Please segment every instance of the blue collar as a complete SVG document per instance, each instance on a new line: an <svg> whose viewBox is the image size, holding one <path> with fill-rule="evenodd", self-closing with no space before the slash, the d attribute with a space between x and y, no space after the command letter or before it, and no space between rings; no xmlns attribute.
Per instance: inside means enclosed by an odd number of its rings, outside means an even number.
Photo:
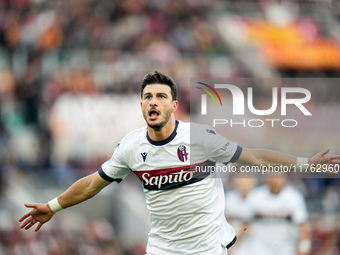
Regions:
<svg viewBox="0 0 340 255"><path fill-rule="evenodd" d="M159 146L164 145L170 142L174 139L177 134L177 130L179 122L176 120L175 124L175 128L174 130L169 137L164 140L160 141L155 141L150 138L147 131L147 134L146 132L147 140L153 145Z"/></svg>

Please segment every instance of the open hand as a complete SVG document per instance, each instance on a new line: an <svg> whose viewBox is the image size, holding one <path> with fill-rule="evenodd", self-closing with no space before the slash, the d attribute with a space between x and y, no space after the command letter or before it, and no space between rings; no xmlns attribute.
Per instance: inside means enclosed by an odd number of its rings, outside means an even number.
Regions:
<svg viewBox="0 0 340 255"><path fill-rule="evenodd" d="M39 223L38 224L35 230L37 232L41 228L43 224L47 222L53 217L54 213L50 208L48 204L32 203L34 204L23 204L28 208L33 208L31 211L23 215L19 220L19 222L23 222L20 226L21 229L29 229L37 223Z"/></svg>
<svg viewBox="0 0 340 255"><path fill-rule="evenodd" d="M311 158L310 158L308 162L309 164L309 168L310 170L312 166L320 166L321 170L327 170L328 173L332 173L336 174L339 172L340 168L340 155L325 155L331 150L328 148L316 154Z"/></svg>

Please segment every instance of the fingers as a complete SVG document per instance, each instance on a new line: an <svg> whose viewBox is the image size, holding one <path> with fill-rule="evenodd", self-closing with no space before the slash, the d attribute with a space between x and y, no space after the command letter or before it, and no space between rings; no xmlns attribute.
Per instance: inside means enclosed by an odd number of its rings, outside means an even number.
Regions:
<svg viewBox="0 0 340 255"><path fill-rule="evenodd" d="M26 227L25 225L25 229L28 230L29 229L37 223L37 221L33 219Z"/></svg>
<svg viewBox="0 0 340 255"><path fill-rule="evenodd" d="M32 208L36 209L38 204L36 203L25 203L24 205L28 208Z"/></svg>
<svg viewBox="0 0 340 255"><path fill-rule="evenodd" d="M323 156L327 154L330 150L330 148L328 148L320 152L320 155Z"/></svg>
<svg viewBox="0 0 340 255"><path fill-rule="evenodd" d="M333 171L329 171L325 173L336 175L339 173L334 171Z"/></svg>
<svg viewBox="0 0 340 255"><path fill-rule="evenodd" d="M340 155L333 155L329 157L332 159L330 160L335 159L340 159Z"/></svg>
<svg viewBox="0 0 340 255"><path fill-rule="evenodd" d="M33 226L37 223L38 223L37 228L36 226L35 232L39 231L40 229L43 225L44 224L32 218L28 218L30 219L27 219L24 223L20 225L21 230L22 229L24 228L26 230L30 229Z"/></svg>
<svg viewBox="0 0 340 255"><path fill-rule="evenodd" d="M19 222L23 222L20 226L21 230L22 229L28 230L29 229L37 223L39 223L38 224L35 230L36 232L40 230L44 223L48 221L52 216L45 212L44 208L42 208L41 204L36 203L32 204L28 203L27 204L23 204L28 208L33 208L31 211L23 215L19 220Z"/></svg>
<svg viewBox="0 0 340 255"><path fill-rule="evenodd" d="M32 222L33 218L31 217L27 219L20 225L20 228L23 228Z"/></svg>
<svg viewBox="0 0 340 255"><path fill-rule="evenodd" d="M33 211L32 209L31 211L23 215L19 220L19 222L21 222L28 217L32 215ZM23 204L28 208L32 208L36 209L36 204L32 204L27 203Z"/></svg>
<svg viewBox="0 0 340 255"><path fill-rule="evenodd" d="M19 220L19 222L21 222L28 217L31 216L31 211L27 213L22 216Z"/></svg>
<svg viewBox="0 0 340 255"><path fill-rule="evenodd" d="M330 148L328 148L324 150L319 153L320 156L326 161L331 164L340 164L340 155L335 155L325 156L330 150Z"/></svg>
<svg viewBox="0 0 340 255"><path fill-rule="evenodd" d="M38 209L39 204L37 203L24 203L25 207L29 208L33 208L34 209L30 211L22 216L19 220L20 223L22 221L29 216L33 215L36 209L37 211Z"/></svg>
<svg viewBox="0 0 340 255"><path fill-rule="evenodd" d="M37 223L38 223L37 228L36 226L35 232L39 231L40 229L43 225L44 224L40 222L32 217L31 217L27 219L20 225L21 230L22 229L28 230L29 229Z"/></svg>
<svg viewBox="0 0 340 255"><path fill-rule="evenodd" d="M39 223L36 228L35 231L36 232L40 230L40 229L43 225L43 223L39 222Z"/></svg>
<svg viewBox="0 0 340 255"><path fill-rule="evenodd" d="M340 155L333 155L326 157L328 158L328 162L331 164L340 164Z"/></svg>
<svg viewBox="0 0 340 255"><path fill-rule="evenodd" d="M38 222L32 217L31 217L27 219L20 225L21 230L23 228L25 228L26 230L30 228Z"/></svg>
<svg viewBox="0 0 340 255"><path fill-rule="evenodd" d="M23 228L27 229L26 230L30 228L37 223L37 219L36 221L33 217L34 212L36 208L36 204L25 203L24 205L28 208L34 208L34 209L23 215L19 220L19 222L25 221L20 225L21 230Z"/></svg>

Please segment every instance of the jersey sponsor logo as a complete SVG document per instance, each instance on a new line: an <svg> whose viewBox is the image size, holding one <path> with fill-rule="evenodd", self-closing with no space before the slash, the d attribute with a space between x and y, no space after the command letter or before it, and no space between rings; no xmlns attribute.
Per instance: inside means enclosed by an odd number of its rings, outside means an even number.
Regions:
<svg viewBox="0 0 340 255"><path fill-rule="evenodd" d="M189 166L185 166L165 169L149 170L133 171L139 178L143 182L144 188L151 190L165 190L179 187L200 181L207 177L211 173L208 171L203 172L196 169L201 169L196 167L198 165L187 165ZM199 164L201 166L207 165L209 161Z"/></svg>
<svg viewBox="0 0 340 255"><path fill-rule="evenodd" d="M148 154L149 153L144 152L142 153L141 154L141 155L143 159L144 163L146 159L146 158Z"/></svg>
<svg viewBox="0 0 340 255"><path fill-rule="evenodd" d="M177 155L180 161L185 162L188 160L188 154L186 150L186 147L184 145L180 145L177 150Z"/></svg>
<svg viewBox="0 0 340 255"><path fill-rule="evenodd" d="M158 188L158 189L162 189L162 185L163 186L167 184L172 184L177 183L186 182L190 181L193 177L194 173L194 171L186 171L186 169L181 169L180 171L171 173L169 174L154 176L151 175L151 173L143 173L142 175L142 179L145 186L154 186Z"/></svg>

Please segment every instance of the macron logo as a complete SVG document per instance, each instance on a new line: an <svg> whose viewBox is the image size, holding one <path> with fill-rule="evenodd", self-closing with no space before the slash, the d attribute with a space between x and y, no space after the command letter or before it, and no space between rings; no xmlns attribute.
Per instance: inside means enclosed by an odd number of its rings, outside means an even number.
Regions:
<svg viewBox="0 0 340 255"><path fill-rule="evenodd" d="M142 153L141 154L141 155L143 159L144 163L145 162L147 155L147 154L148 153L144 152Z"/></svg>

